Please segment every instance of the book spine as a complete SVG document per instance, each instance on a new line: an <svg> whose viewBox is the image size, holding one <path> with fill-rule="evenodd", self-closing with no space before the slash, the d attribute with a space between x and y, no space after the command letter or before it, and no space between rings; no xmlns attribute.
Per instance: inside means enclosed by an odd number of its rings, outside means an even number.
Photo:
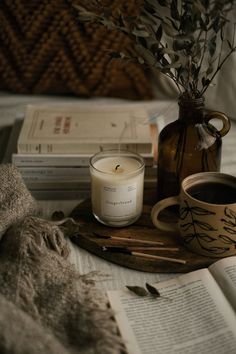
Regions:
<svg viewBox="0 0 236 354"><path fill-rule="evenodd" d="M26 185L29 190L71 190L90 189L90 181L86 180L73 180L69 179L63 180L52 180L54 179L48 180L35 180L23 178L24 181Z"/></svg>
<svg viewBox="0 0 236 354"><path fill-rule="evenodd" d="M108 150L117 149L120 144L120 149L123 149L138 153L152 153L152 143L119 143L117 140L117 143L85 143L68 142L70 141L62 143L57 142L48 144L46 143L18 143L17 153L42 154L80 154L84 153L89 154L94 154L102 150Z"/></svg>
<svg viewBox="0 0 236 354"><path fill-rule="evenodd" d="M89 162L91 155L59 155L61 156L56 155L36 154L30 155L32 154L18 154L14 153L16 154L12 154L12 163L19 167L22 166L45 166L43 167L50 166L48 167L55 166L89 166Z"/></svg>
<svg viewBox="0 0 236 354"><path fill-rule="evenodd" d="M75 178L77 179L81 177L85 177L89 178L90 174L89 171L89 167L45 167L41 166L43 167L19 167L19 171L20 171L24 179L40 179L38 180L47 179L60 179L67 178L71 179Z"/></svg>
<svg viewBox="0 0 236 354"><path fill-rule="evenodd" d="M90 189L90 179L81 177L79 180L79 178L75 179L70 178L52 179L54 178L46 179L45 179L23 178L26 185L28 189L33 190L38 190L36 189L45 190L73 190L86 188L84 189ZM145 178L144 183L144 189L156 188L157 180L156 178Z"/></svg>
<svg viewBox="0 0 236 354"><path fill-rule="evenodd" d="M92 155L90 154L86 155L66 154L61 155L33 154L20 154L12 153L12 163L19 167L58 167L68 166L73 167L79 167L89 166L89 162ZM143 156L145 163L147 167L153 166L154 162L153 157L148 154L142 154L141 152L141 156Z"/></svg>
<svg viewBox="0 0 236 354"><path fill-rule="evenodd" d="M80 180L81 178L90 180L90 174L89 167L44 167L46 166L37 167L31 166L33 167L18 167L21 174L25 180L67 180L65 179L72 180ZM157 174L157 170L156 167L146 167L144 175L146 179L152 178L156 178Z"/></svg>
<svg viewBox="0 0 236 354"><path fill-rule="evenodd" d="M83 189L80 190L31 190L31 193L35 199L40 200L82 200L86 199L90 197L90 190Z"/></svg>

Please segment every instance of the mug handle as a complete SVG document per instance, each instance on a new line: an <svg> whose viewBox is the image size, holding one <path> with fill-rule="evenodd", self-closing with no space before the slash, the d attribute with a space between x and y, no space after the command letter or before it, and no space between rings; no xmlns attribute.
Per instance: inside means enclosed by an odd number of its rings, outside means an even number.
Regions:
<svg viewBox="0 0 236 354"><path fill-rule="evenodd" d="M212 111L212 112L207 113L204 119L207 125L206 128L209 134L215 136L215 132L221 136L222 137L227 134L230 129L231 125L229 118L223 113L221 112L216 111ZM223 125L222 129L218 131L213 125L208 122L213 119L218 119L222 121Z"/></svg>
<svg viewBox="0 0 236 354"><path fill-rule="evenodd" d="M170 232L174 232L178 231L178 224L177 222L170 224L166 222L162 221L161 221L158 219L160 212L170 206L176 205L180 204L179 197L180 196L172 196L174 197L169 197L162 200L161 200L154 205L151 211L151 218L153 223L155 227L161 230Z"/></svg>

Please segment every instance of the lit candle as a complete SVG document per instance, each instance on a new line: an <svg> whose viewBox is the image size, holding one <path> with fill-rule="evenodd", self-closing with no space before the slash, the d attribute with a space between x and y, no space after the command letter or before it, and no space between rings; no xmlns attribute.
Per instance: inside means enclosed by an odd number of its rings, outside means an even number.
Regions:
<svg viewBox="0 0 236 354"><path fill-rule="evenodd" d="M132 152L115 150L101 152L93 156L90 162L91 184L92 207L94 216L101 222L107 225L114 226L123 226L131 224L138 219L142 212L143 200L144 168L144 162L141 156Z"/></svg>

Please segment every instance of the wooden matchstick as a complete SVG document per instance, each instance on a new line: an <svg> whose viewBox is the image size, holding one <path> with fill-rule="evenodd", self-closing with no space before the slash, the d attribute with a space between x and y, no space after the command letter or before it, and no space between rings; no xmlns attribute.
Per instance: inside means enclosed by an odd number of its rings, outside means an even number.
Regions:
<svg viewBox="0 0 236 354"><path fill-rule="evenodd" d="M103 246L101 247L102 251L116 253L124 253L124 254L136 256L141 257L148 259L160 260L177 263L186 264L186 260L175 258L170 257L153 255L145 253L140 252L132 251L128 248L124 247L117 247Z"/></svg>
<svg viewBox="0 0 236 354"><path fill-rule="evenodd" d="M131 252L132 255L145 258L153 259L158 260L162 260L170 262L180 263L182 264L186 264L186 260L174 258L167 257L161 256L153 255L137 252Z"/></svg>
<svg viewBox="0 0 236 354"><path fill-rule="evenodd" d="M164 243L159 241L153 241L142 239L136 239L121 237L114 236L102 235L99 234L94 232L93 234L99 238L105 239L109 239L121 241L124 241L136 243L140 243L150 245L154 245L152 246L159 245L164 245Z"/></svg>
<svg viewBox="0 0 236 354"><path fill-rule="evenodd" d="M127 248L131 251L172 251L176 252L174 251L179 251L179 248L175 247L149 247L141 246L143 247L133 246L128 246Z"/></svg>

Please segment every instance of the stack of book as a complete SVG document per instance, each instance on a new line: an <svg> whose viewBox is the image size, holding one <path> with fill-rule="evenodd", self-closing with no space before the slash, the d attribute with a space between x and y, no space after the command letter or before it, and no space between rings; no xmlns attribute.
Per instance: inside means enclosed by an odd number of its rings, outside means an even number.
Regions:
<svg viewBox="0 0 236 354"><path fill-rule="evenodd" d="M137 152L143 156L146 165L145 172L145 188L153 187L156 183L156 173L155 156L157 136L157 124L150 124L147 112L143 109L102 106L97 108L85 106L72 108L48 105L28 105L24 120L16 120L13 126L3 162L11 162L17 166L21 172L27 186L34 196L39 199L60 199L67 198L82 199L88 197L90 193L89 161L92 155L102 150L109 150L118 148Z"/></svg>

